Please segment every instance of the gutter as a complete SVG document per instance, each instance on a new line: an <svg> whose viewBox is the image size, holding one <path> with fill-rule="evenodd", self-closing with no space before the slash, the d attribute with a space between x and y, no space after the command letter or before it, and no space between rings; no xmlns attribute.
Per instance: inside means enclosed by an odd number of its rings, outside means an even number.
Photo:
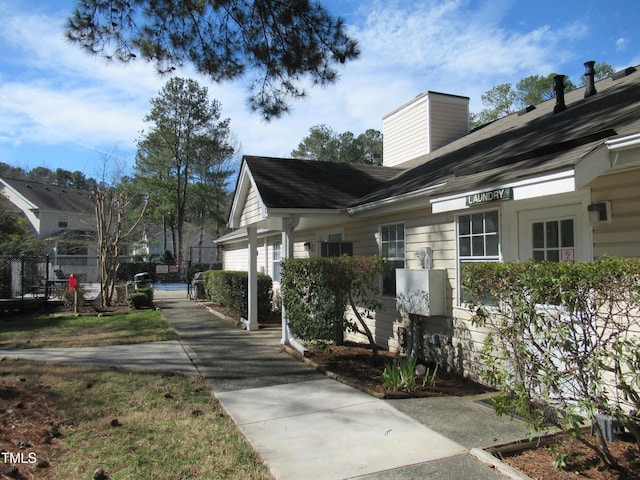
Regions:
<svg viewBox="0 0 640 480"><path fill-rule="evenodd" d="M438 184L410 192L384 198L383 199L346 208L349 215L355 215L372 210L372 209L383 208L398 202L429 195L432 192L446 185L446 181Z"/></svg>

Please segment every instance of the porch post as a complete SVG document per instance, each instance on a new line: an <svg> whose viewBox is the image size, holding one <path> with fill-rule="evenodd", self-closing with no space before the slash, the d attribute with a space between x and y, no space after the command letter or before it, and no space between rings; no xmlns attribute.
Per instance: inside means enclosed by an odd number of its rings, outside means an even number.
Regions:
<svg viewBox="0 0 640 480"><path fill-rule="evenodd" d="M257 227L248 227L247 230L249 243L248 248L248 305L248 317L247 330L258 330L258 297L257 270Z"/></svg>
<svg viewBox="0 0 640 480"><path fill-rule="evenodd" d="M294 254L294 231L299 221L299 216L294 216L283 220L282 231L282 243L281 258L293 258ZM289 345L304 355L305 349L293 336L289 330L286 315L286 309L284 305L282 307L282 333L281 344L285 346Z"/></svg>
<svg viewBox="0 0 640 480"><path fill-rule="evenodd" d="M293 257L293 240L292 238L293 234L292 229L287 228L286 224L290 222L283 221L283 226L281 242L282 247L281 250L281 260ZM281 308L281 345L289 345L289 336L288 325L286 317L286 308L283 301Z"/></svg>

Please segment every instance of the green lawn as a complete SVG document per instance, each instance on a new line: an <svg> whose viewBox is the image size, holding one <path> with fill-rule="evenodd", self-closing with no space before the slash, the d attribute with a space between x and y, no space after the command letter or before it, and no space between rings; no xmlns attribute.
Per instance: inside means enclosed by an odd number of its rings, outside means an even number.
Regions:
<svg viewBox="0 0 640 480"><path fill-rule="evenodd" d="M199 376L102 367L52 364L6 358L0 365L0 407L5 413L3 418L11 424L12 428L3 429L0 444L2 451L35 455L36 460L48 462L48 468L40 468L28 463L18 465L22 478L47 479L90 479L97 468L103 468L110 479L127 480L153 479L158 480L188 479L272 480L270 473L213 396L206 380ZM55 426L57 436L45 441L42 432L52 431ZM19 441L28 441L30 446L22 449L15 447Z"/></svg>
<svg viewBox="0 0 640 480"><path fill-rule="evenodd" d="M26 316L0 320L0 348L24 348L87 347L150 342L177 339L177 334L163 317L161 310L138 310L127 313L103 316L59 316L43 315L34 317Z"/></svg>
<svg viewBox="0 0 640 480"><path fill-rule="evenodd" d="M272 480L270 473L212 394L208 381L199 376L134 369L71 365L4 358L0 360L0 411L4 412L3 421L12 428L2 428L0 450L47 462L46 469L27 462L19 465L20 478L49 479L53 478L76 479L91 478L98 467L104 469L109 478L123 480L155 479L168 480L192 478L246 480ZM87 316L41 316L0 320L0 348L84 347L176 339L177 335L158 310L143 310L103 317ZM45 440L43 433L55 429L58 434L52 439ZM20 450L16 445L25 441L31 446Z"/></svg>

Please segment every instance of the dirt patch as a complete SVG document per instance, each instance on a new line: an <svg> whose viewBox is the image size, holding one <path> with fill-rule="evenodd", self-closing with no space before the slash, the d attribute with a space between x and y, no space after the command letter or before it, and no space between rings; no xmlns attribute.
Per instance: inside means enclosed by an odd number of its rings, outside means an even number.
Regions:
<svg viewBox="0 0 640 480"><path fill-rule="evenodd" d="M573 438L565 436L559 436L553 443L535 448L527 449L511 454L502 454L492 452L506 463L534 479L572 480L583 479L606 480L635 480L640 479L640 451L629 434L616 435L615 441L608 444L613 455L623 467L624 471L616 471L606 467L597 457L593 451ZM553 463L561 458L564 459L565 466L561 469L555 467Z"/></svg>
<svg viewBox="0 0 640 480"><path fill-rule="evenodd" d="M476 395L490 391L487 387L455 374L447 373L438 369L434 386L422 386L422 377L417 377L417 386L410 391L391 391L386 388L382 379L382 374L387 364L395 358L397 354L387 351L378 351L378 357L374 358L368 345L350 342L346 342L343 346L331 346L322 351L316 350L310 351L307 358L322 370L329 373L337 379L379 398L402 398L440 396L459 396Z"/></svg>
<svg viewBox="0 0 640 480"><path fill-rule="evenodd" d="M4 458L0 458L0 474L4 474L3 478L32 479L37 474L37 478L47 479L55 477L48 460L48 452L57 445L61 436L59 428L63 422L55 408L55 404L52 400L50 388L45 385L30 385L23 381L16 381L5 379L0 379L0 449L4 454Z"/></svg>

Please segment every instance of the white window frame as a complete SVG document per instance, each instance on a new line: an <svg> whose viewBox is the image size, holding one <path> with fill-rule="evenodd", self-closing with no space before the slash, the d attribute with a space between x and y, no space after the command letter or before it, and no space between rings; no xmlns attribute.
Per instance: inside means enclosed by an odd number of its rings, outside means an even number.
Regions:
<svg viewBox="0 0 640 480"><path fill-rule="evenodd" d="M400 268L406 268L406 226L405 222L393 222L391 223L380 224L378 229L379 241L379 250L381 257L388 261L390 263L397 263L402 262L402 266L396 266L389 275L393 275L393 290L395 291L395 269ZM401 226L402 232L402 256L389 256L384 254L384 240L383 229L391 227L392 226L396 227L396 232L398 226ZM395 296L395 292L388 291L384 291L384 279L381 282L383 296ZM396 238L395 243L399 242Z"/></svg>
<svg viewBox="0 0 640 480"><path fill-rule="evenodd" d="M462 273L462 263L487 262L502 262L502 225L501 210L498 208L493 208L482 210L466 211L455 216L455 232L456 254L457 282L457 289L458 305L463 306L465 303L462 297L461 279ZM487 218L483 218L483 229L482 233L474 235L472 231L468 234L472 242L474 237L482 236L485 239L484 244L485 253L487 244L486 239L488 233L495 234L497 238L497 255L474 255L462 256L460 249L460 241L461 235L466 235L460 233L460 221L462 217L470 216L473 226L473 215L484 215L494 212L497 214L497 232L487 232L485 222Z"/></svg>
<svg viewBox="0 0 640 480"><path fill-rule="evenodd" d="M280 283L281 279L280 264L281 266L281 257L282 241L276 241L272 243L272 279L274 283Z"/></svg>

